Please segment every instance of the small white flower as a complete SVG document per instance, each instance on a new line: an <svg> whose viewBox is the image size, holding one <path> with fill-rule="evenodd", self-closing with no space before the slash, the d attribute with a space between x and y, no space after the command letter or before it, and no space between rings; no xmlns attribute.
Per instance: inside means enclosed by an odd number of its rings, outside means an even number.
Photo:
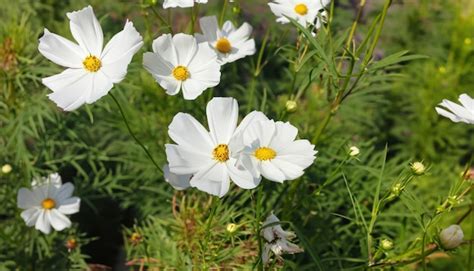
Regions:
<svg viewBox="0 0 474 271"><path fill-rule="evenodd" d="M192 174L187 174L181 175L175 174L170 172L169 167L169 165L165 165L164 167L163 165L163 170L165 181L169 183L174 189L179 190L184 190L190 187L190 181L192 177Z"/></svg>
<svg viewBox="0 0 474 271"><path fill-rule="evenodd" d="M148 52L143 55L143 65L152 75L161 87L165 89L167 94L172 95L176 95L182 89L185 100L194 100L208 88L219 85L221 74L216 52L204 43L198 44L195 38L190 35L180 33L172 37L171 34L164 34L153 41L153 52Z"/></svg>
<svg viewBox="0 0 474 271"><path fill-rule="evenodd" d="M48 183L42 185L36 186L31 189L23 188L19 190L17 199L18 207L25 210L20 214L27 226L33 227L32 226L46 234L49 234L52 226L55 230L60 231L71 226L71 222L66 215L77 213L79 211L80 203L80 199L77 197L72 197L74 186L70 182L63 185L56 185Z"/></svg>
<svg viewBox="0 0 474 271"><path fill-rule="evenodd" d="M227 193L230 183L230 179L238 186L245 189L251 189L256 187L260 180L253 177L251 173L242 168L238 168L236 164L239 153L243 148L240 134L254 121L266 118L263 113L255 111L246 116L238 127L238 105L236 100L232 98L214 98L207 104L207 118L210 131L206 130L195 118L188 114L179 113L173 118L168 131L170 137L177 144L166 144L166 153L170 172L179 175L193 175L190 181L190 185L210 194L222 197Z"/></svg>
<svg viewBox="0 0 474 271"><path fill-rule="evenodd" d="M203 34L196 34L197 42L208 42L211 47L215 50L218 55L219 62L222 64L233 62L246 56L252 55L256 52L255 41L250 38L252 31L252 26L245 22L240 28L236 29L231 21L226 21L220 30L216 16L208 16L200 19L200 26Z"/></svg>
<svg viewBox="0 0 474 271"><path fill-rule="evenodd" d="M78 11L67 13L70 23L71 32L78 45L45 29L44 34L40 39L38 48L41 54L53 62L67 68L62 73L42 79L43 84L54 92L47 96L60 107L66 111L73 111L85 103L89 104L93 103L108 93L114 84L123 80L127 72L127 68L134 54L140 49L143 44L142 38L134 27L132 22L127 21L123 30L115 35L103 49L103 35L101 27L91 7L90 6Z"/></svg>
<svg viewBox="0 0 474 271"><path fill-rule="evenodd" d="M324 13L319 13L323 8L330 3L330 0L273 0L269 5L273 13L278 17L276 21L284 24L290 22L287 17L294 19L300 24L305 27L309 25L315 25L316 28L319 28L321 24L320 20L324 18L327 15Z"/></svg>
<svg viewBox="0 0 474 271"><path fill-rule="evenodd" d="M164 0L163 7L164 9L171 8L179 7L184 8L193 7L194 5L194 3L203 3L203 4L208 2L208 0Z"/></svg>
<svg viewBox="0 0 474 271"><path fill-rule="evenodd" d="M281 182L298 178L304 174L304 170L312 164L317 153L314 149L314 146L307 140L296 140L298 129L289 123L284 123L280 121L267 120L255 122L247 128L243 135L243 142L245 147L240 158L239 164L252 171L255 177L262 175L269 180L277 182Z"/></svg>
<svg viewBox="0 0 474 271"><path fill-rule="evenodd" d="M349 149L349 155L353 157L359 155L360 153L360 152L359 148L355 146L351 146Z"/></svg>
<svg viewBox="0 0 474 271"><path fill-rule="evenodd" d="M438 114L448 118L454 122L464 122L470 124L474 124L474 99L467 94L461 94L459 97L460 105L445 99L438 105L442 107L435 107Z"/></svg>
<svg viewBox="0 0 474 271"><path fill-rule="evenodd" d="M463 242L464 234L462 228L458 225L454 224L441 231L440 235L439 235L442 246L446 249L453 249L457 247Z"/></svg>
<svg viewBox="0 0 474 271"><path fill-rule="evenodd" d="M262 260L265 264L269 262L270 256L270 252L272 252L278 257L285 253L287 254L291 254L303 252L304 250L295 244L289 242L297 236L294 233L289 231L284 231L279 223L280 221L273 213L269 216L268 216L263 225L262 235L266 241L262 255ZM272 224L272 226L266 226Z"/></svg>

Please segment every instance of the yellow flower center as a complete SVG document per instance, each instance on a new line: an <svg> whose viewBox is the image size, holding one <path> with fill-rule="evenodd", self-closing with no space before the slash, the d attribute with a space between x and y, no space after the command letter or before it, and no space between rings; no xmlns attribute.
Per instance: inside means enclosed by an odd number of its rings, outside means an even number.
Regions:
<svg viewBox="0 0 474 271"><path fill-rule="evenodd" d="M273 149L266 147L259 147L261 148L256 149L254 153L254 155L258 160L265 161L274 159L276 157L276 153Z"/></svg>
<svg viewBox="0 0 474 271"><path fill-rule="evenodd" d="M231 44L227 38L220 38L217 42L215 46L218 51L225 54L230 52L232 48L231 49Z"/></svg>
<svg viewBox="0 0 474 271"><path fill-rule="evenodd" d="M47 198L42 201L42 205L43 209L47 209L48 210L53 208L57 205L56 204L54 200L50 198Z"/></svg>
<svg viewBox="0 0 474 271"><path fill-rule="evenodd" d="M184 81L190 77L190 74L188 70L185 66L178 66L173 69L172 73L175 79L180 81Z"/></svg>
<svg viewBox="0 0 474 271"><path fill-rule="evenodd" d="M296 13L303 16L307 14L308 13L308 9L306 5L302 3L298 4L297 4L294 9Z"/></svg>
<svg viewBox="0 0 474 271"><path fill-rule="evenodd" d="M90 72L97 72L101 67L101 63L100 59L95 56L91 55L87 56L83 62L83 65L86 70Z"/></svg>
<svg viewBox="0 0 474 271"><path fill-rule="evenodd" d="M214 159L220 162L226 162L229 158L229 150L227 145L225 144L220 144L216 147L215 147L212 154Z"/></svg>

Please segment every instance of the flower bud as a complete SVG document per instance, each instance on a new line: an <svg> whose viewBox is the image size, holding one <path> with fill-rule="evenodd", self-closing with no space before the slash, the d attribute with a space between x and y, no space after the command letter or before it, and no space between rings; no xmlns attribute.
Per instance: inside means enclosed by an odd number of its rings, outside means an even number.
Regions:
<svg viewBox="0 0 474 271"><path fill-rule="evenodd" d="M135 232L133 232L130 237L130 241L132 244L133 245L137 245L141 242L143 238L142 237L139 233Z"/></svg>
<svg viewBox="0 0 474 271"><path fill-rule="evenodd" d="M226 228L226 230L230 233L234 233L237 229L237 225L233 223L229 223Z"/></svg>
<svg viewBox="0 0 474 271"><path fill-rule="evenodd" d="M66 242L65 245L69 252L70 252L76 248L78 244L77 240L73 238L69 238Z"/></svg>
<svg viewBox="0 0 474 271"><path fill-rule="evenodd" d="M381 248L384 250L388 251L392 249L393 249L393 242L391 240L387 239L382 239L380 243Z"/></svg>
<svg viewBox="0 0 474 271"><path fill-rule="evenodd" d="M288 100L286 103L286 111L290 113L292 113L296 111L297 109L297 102L293 100Z"/></svg>
<svg viewBox="0 0 474 271"><path fill-rule="evenodd" d="M11 172L12 170L12 166L10 164L6 164L4 165L3 165L1 169L2 173L7 174Z"/></svg>
<svg viewBox="0 0 474 271"><path fill-rule="evenodd" d="M355 146L352 146L348 149L350 150L349 155L353 157L359 155L360 153L360 152L359 148Z"/></svg>
<svg viewBox="0 0 474 271"><path fill-rule="evenodd" d="M441 231L440 235L439 235L442 246L446 249L453 249L457 247L462 243L464 236L462 229L459 225L454 224Z"/></svg>
<svg viewBox="0 0 474 271"><path fill-rule="evenodd" d="M415 162L411 164L411 169L413 173L413 174L418 175L422 175L424 174L426 169L423 163L421 162Z"/></svg>

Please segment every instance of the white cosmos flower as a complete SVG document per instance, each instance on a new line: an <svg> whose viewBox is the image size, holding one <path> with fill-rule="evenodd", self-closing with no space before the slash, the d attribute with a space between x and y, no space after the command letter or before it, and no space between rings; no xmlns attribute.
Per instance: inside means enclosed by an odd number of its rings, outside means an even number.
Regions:
<svg viewBox="0 0 474 271"><path fill-rule="evenodd" d="M330 0L272 0L273 2L269 3L270 8L274 14L278 17L276 21L284 24L290 22L287 17L294 19L300 24L305 27L309 25L313 25L317 19L316 26L318 29L320 26L318 15L323 16L325 14L320 14L320 10L322 10L326 5L330 3Z"/></svg>
<svg viewBox="0 0 474 271"><path fill-rule="evenodd" d="M243 135L243 142L245 146L240 157L239 164L248 169L256 176L261 175L269 180L277 182L282 182L286 180L293 180L303 175L306 168L310 166L313 162L317 153L314 149L314 146L307 140L295 140L298 132L297 128L289 123L284 123L280 121L267 120L255 122L247 128Z"/></svg>
<svg viewBox="0 0 474 271"><path fill-rule="evenodd" d="M165 88L168 95L176 95L182 88L184 98L188 100L196 99L205 89L218 85L220 81L220 65L217 60L217 54L205 43L198 44L195 38L190 35L180 33L172 37L171 34L164 34L153 41L153 52L148 52L143 55L143 65L152 75L161 87Z"/></svg>
<svg viewBox="0 0 474 271"><path fill-rule="evenodd" d="M269 262L270 256L270 252L273 252L278 258L283 254L291 254L303 252L304 250L295 244L290 241L296 237L296 236L293 232L289 231L284 231L279 223L280 221L272 212L264 222L263 226L262 235L266 241L262 255L262 260L265 264ZM271 226L267 226L271 224Z"/></svg>
<svg viewBox="0 0 474 271"><path fill-rule="evenodd" d="M474 99L467 94L461 94L459 97L460 105L448 100L444 99L439 105L441 107L435 107L438 114L448 118L454 122L464 122L470 124L474 124Z"/></svg>
<svg viewBox="0 0 474 271"><path fill-rule="evenodd" d="M123 80L127 72L127 68L133 56L141 47L143 43L142 38L134 27L132 22L127 21L123 30L115 35L103 49L103 35L101 27L90 5L89 6L81 10L67 13L70 23L70 30L77 44L70 41L45 29L44 34L40 39L38 48L41 54L53 62L67 68L62 73L42 79L42 83L54 92L48 95L51 100L64 110L69 111L76 109L85 103L89 104L93 103L108 93L114 84Z"/></svg>
<svg viewBox="0 0 474 271"><path fill-rule="evenodd" d="M203 3L203 4L208 2L208 0L164 0L163 7L163 8L167 9L168 8L172 8L179 7L184 8L193 7L194 5L194 3Z"/></svg>
<svg viewBox="0 0 474 271"><path fill-rule="evenodd" d="M33 178L31 185L32 187L50 184L51 185L58 187L60 187L62 184L62 180L59 174L57 173L53 173L46 177Z"/></svg>
<svg viewBox="0 0 474 271"><path fill-rule="evenodd" d="M173 118L168 131L170 137L177 144L166 144L166 153L170 172L179 175L192 174L190 185L210 194L222 197L227 193L231 180L240 187L246 189L255 188L261 179L253 177L251 173L242 168L236 166L237 158L243 148L241 138L242 133L253 121L266 119L263 113L255 111L247 115L238 126L238 105L236 100L232 98L214 98L207 104L207 120L210 131L206 130L195 118L188 114L179 113Z"/></svg>
<svg viewBox="0 0 474 271"><path fill-rule="evenodd" d="M24 209L21 215L27 226L33 227L32 226L46 234L49 234L52 226L55 230L60 231L71 226L71 222L66 215L77 213L79 211L80 203L80 199L77 197L72 197L72 195L74 188L73 184L67 183L63 185L59 185L52 183L45 183L45 184L34 186L31 190L26 188L21 188L18 193L17 203L19 208Z"/></svg>
<svg viewBox="0 0 474 271"><path fill-rule="evenodd" d="M221 30L218 26L218 22L216 16L208 16L200 19L200 26L203 34L196 34L197 42L208 42L211 47L215 50L218 55L219 61L222 64L229 63L245 57L245 56L252 55L256 52L255 41L250 38L252 31L252 26L245 22L240 28L236 29L231 21L226 21Z"/></svg>
<svg viewBox="0 0 474 271"><path fill-rule="evenodd" d="M169 165L165 164L167 165L163 166L163 170L165 181L169 183L174 189L179 190L184 190L190 187L190 181L192 177L192 174L187 174L181 175L175 174L170 172L169 167Z"/></svg>

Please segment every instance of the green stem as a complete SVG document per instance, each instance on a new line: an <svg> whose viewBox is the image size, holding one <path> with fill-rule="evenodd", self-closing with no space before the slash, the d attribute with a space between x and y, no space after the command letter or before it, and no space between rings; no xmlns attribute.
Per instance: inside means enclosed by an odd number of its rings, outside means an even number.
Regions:
<svg viewBox="0 0 474 271"><path fill-rule="evenodd" d="M224 0L223 6L221 12L219 19L219 26L221 26L222 27L224 19L225 14L226 12L228 1L229 0Z"/></svg>
<svg viewBox="0 0 474 271"><path fill-rule="evenodd" d="M152 11L158 19L168 30L171 34L173 34L173 30L170 24L160 15L158 11L157 12L153 6L150 7Z"/></svg>
<svg viewBox="0 0 474 271"><path fill-rule="evenodd" d="M262 239L260 234L261 230L260 222L262 219L262 200L263 188L263 184L261 184L258 189L256 200L256 206L255 225L256 231L255 236L257 237L258 241L258 251L259 253L257 257L258 265L258 270L263 270L264 268L263 262L261 258L263 252L263 248Z"/></svg>
<svg viewBox="0 0 474 271"><path fill-rule="evenodd" d="M128 121L120 104L113 94L111 93L109 93L112 98L116 104L119 109L120 112L126 126L129 132L132 137L140 147L144 150L148 157L157 169L162 173L164 173L163 172L162 168L158 165L148 150L144 145L136 136L129 125Z"/></svg>

